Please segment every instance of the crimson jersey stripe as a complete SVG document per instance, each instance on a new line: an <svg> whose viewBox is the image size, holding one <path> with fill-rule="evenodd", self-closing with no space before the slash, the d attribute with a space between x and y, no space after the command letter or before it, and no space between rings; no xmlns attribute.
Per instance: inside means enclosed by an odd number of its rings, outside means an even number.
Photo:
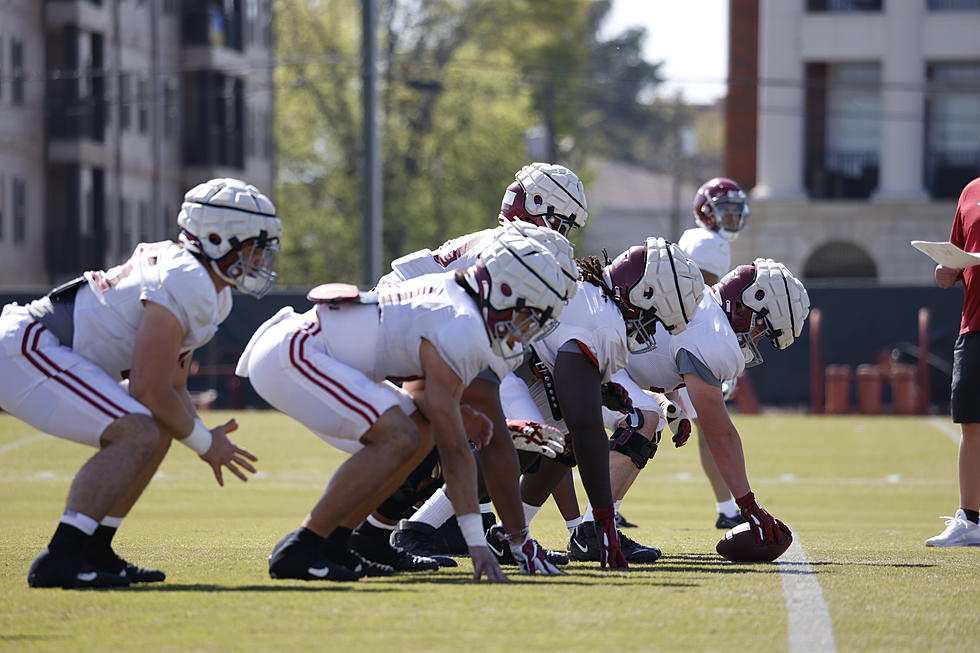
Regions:
<svg viewBox="0 0 980 653"><path fill-rule="evenodd" d="M371 404L357 396L336 380L326 376L323 372L315 367L304 357L305 351L303 346L305 339L300 345L300 357L303 362L307 364L312 372L333 384L351 400L360 405L373 416L373 422L380 418L376 410ZM314 336L320 333L322 327L318 324L314 325L312 323L304 327L310 336Z"/></svg>
<svg viewBox="0 0 980 653"><path fill-rule="evenodd" d="M39 322L32 322L25 331L21 346L22 355L37 369L50 378L56 381L94 407L113 419L119 419L129 413L73 374L57 365L38 349L39 336L47 329ZM66 380L62 375L67 376L110 406L111 409L99 403L93 398ZM33 355L41 359L54 370L54 373L45 368Z"/></svg>
<svg viewBox="0 0 980 653"><path fill-rule="evenodd" d="M598 360L589 347L579 340L575 339L577 340L573 340L579 347L584 354L594 363L597 368L601 369Z"/></svg>
<svg viewBox="0 0 980 653"><path fill-rule="evenodd" d="M310 337L311 333L305 330L298 330L293 334L290 344L290 362L300 373L314 384L325 391L345 406L359 415L371 426L379 418L378 413L373 407L355 396L340 384L317 369L305 358L304 345L306 340ZM356 402L364 406L373 418L348 401L332 388L315 378L311 372L329 382ZM301 363L305 364L309 369L302 368Z"/></svg>

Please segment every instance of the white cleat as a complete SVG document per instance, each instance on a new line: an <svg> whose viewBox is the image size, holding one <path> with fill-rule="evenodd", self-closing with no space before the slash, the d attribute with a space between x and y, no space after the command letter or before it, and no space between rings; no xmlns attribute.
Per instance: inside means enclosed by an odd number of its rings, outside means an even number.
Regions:
<svg viewBox="0 0 980 653"><path fill-rule="evenodd" d="M946 529L940 534L925 541L925 545L929 547L948 547L971 546L980 546L980 525L973 523L967 519L963 510L958 508L954 517L945 516L946 522Z"/></svg>

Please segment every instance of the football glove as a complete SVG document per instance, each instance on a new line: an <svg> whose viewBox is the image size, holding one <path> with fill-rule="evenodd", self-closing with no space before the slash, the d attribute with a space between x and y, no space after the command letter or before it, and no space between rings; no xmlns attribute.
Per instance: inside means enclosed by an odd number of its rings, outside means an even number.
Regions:
<svg viewBox="0 0 980 653"><path fill-rule="evenodd" d="M506 420L516 449L540 454L552 459L563 453L565 446L565 436L560 430L552 426L528 420Z"/></svg>
<svg viewBox="0 0 980 653"><path fill-rule="evenodd" d="M602 405L610 410L626 414L630 413L633 409L633 403L627 391L622 385L611 381L601 385L601 393Z"/></svg>
<svg viewBox="0 0 980 653"><path fill-rule="evenodd" d="M779 520L773 517L755 501L754 493L750 492L735 500L742 514L751 526L757 542L777 542L787 535L791 534L790 529Z"/></svg>
<svg viewBox="0 0 980 653"><path fill-rule="evenodd" d="M677 448L683 446L688 442L692 430L691 421L678 405L663 395L658 394L656 397L668 426L673 435L672 440Z"/></svg>
<svg viewBox="0 0 980 653"><path fill-rule="evenodd" d="M559 575L563 573L546 558L545 550L541 547L537 541L526 536L522 544L508 541L511 552L522 574L534 574L539 572L543 575Z"/></svg>
<svg viewBox="0 0 980 653"><path fill-rule="evenodd" d="M628 564L621 548L621 544L615 522L615 509L611 506L606 508L593 508L593 513L596 532L600 550L600 566L604 569L607 565L611 568L628 568Z"/></svg>

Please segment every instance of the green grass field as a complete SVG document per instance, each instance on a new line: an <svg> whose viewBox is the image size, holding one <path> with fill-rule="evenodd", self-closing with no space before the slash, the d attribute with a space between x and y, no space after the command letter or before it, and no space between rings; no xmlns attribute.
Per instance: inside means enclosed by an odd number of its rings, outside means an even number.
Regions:
<svg viewBox="0 0 980 653"><path fill-rule="evenodd" d="M465 559L458 569L341 584L271 581L264 561L274 542L298 524L343 456L278 413L251 412L237 415L241 428L234 439L260 456L261 475L244 485L233 478L223 490L215 484L206 465L177 445L116 539L117 550L131 560L168 571L166 583L112 591L29 590L25 575L32 558L44 547L61 512L70 477L91 451L35 432L6 415L0 421L0 650L238 651L351 650L373 651L544 650L552 651L719 650L783 651L790 648L790 623L783 582L792 565L728 563L716 555L713 500L698 463L695 442L680 450L664 447L641 475L622 511L641 527L627 532L636 540L661 546L665 556L657 564L624 572L604 572L593 564L572 564L564 577L549 579L515 576L507 585L471 584ZM928 418L773 416L736 418L745 443L750 478L762 504L796 530L831 616L835 644L840 651L977 650L980 549L926 549L921 542L943 529L938 517L956 509L955 442ZM546 547L564 548L568 535L554 505L549 503L534 522L534 533ZM205 421L217 424L225 415L209 414Z"/></svg>

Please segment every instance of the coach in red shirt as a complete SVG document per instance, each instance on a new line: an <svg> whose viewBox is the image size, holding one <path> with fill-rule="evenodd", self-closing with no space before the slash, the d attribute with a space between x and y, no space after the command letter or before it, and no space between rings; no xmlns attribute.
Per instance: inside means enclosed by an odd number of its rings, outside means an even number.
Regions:
<svg viewBox="0 0 980 653"><path fill-rule="evenodd" d="M964 300L960 330L954 349L951 401L952 420L961 426L959 461L960 506L955 515L947 521L944 532L925 541L926 546L946 547L980 545L980 526L977 521L980 508L980 269L976 266L961 269L949 268L939 265L935 268L935 280L941 288L950 288L962 279ZM949 241L967 252L980 252L980 177L966 185L960 195Z"/></svg>

